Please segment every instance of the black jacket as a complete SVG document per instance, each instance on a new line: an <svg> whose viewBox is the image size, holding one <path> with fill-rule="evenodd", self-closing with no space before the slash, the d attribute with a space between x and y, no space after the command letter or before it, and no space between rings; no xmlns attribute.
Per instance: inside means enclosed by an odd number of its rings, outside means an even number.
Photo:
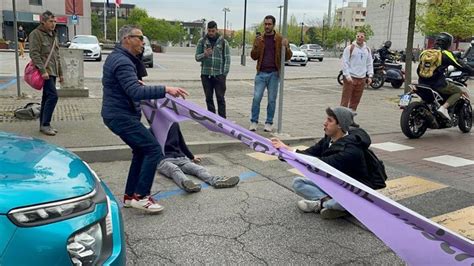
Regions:
<svg viewBox="0 0 474 266"><path fill-rule="evenodd" d="M314 145L303 151L297 150L297 152L316 157L335 168L351 177L368 186L373 187L372 181L368 179L368 172L364 155L364 149L368 149L371 143L370 137L363 129L357 128L349 130L349 134L338 140L330 146L331 138L326 136Z"/></svg>
<svg viewBox="0 0 474 266"><path fill-rule="evenodd" d="M446 77L445 73L447 68L451 65L455 67L455 68L471 75L473 75L473 69L468 66L462 62L456 60L453 54L448 50L442 50L442 60L441 65L437 67L434 71L433 76L429 78L424 78L419 76L421 60L417 68L417 73L419 77L418 82L419 84L426 85L434 89L438 89L443 88L447 86ZM421 54L420 57L421 59Z"/></svg>
<svg viewBox="0 0 474 266"><path fill-rule="evenodd" d="M380 58L383 64L386 60L390 60L390 56L395 54L391 52L387 47L384 46L378 50L379 56L380 54Z"/></svg>
<svg viewBox="0 0 474 266"><path fill-rule="evenodd" d="M164 158L172 158L187 157L192 160L194 156L188 148L186 144L178 123L173 123L169 130L166 141L164 151Z"/></svg>

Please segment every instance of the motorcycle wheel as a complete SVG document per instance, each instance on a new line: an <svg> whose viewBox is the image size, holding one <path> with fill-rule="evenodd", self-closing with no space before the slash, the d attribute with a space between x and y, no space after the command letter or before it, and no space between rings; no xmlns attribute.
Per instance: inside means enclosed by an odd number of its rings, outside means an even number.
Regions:
<svg viewBox="0 0 474 266"><path fill-rule="evenodd" d="M402 86L403 82L404 81L398 80L393 80L395 81L391 81L391 84L393 88L400 88Z"/></svg>
<svg viewBox="0 0 474 266"><path fill-rule="evenodd" d="M465 104L459 111L459 119L458 126L460 130L464 133L469 133L472 127L472 108L470 104Z"/></svg>
<svg viewBox="0 0 474 266"><path fill-rule="evenodd" d="M343 74L341 73L337 76L337 80L340 85L343 85Z"/></svg>
<svg viewBox="0 0 474 266"><path fill-rule="evenodd" d="M374 75L372 81L373 82L369 85L374 89L378 89L381 88L384 84L384 79L383 75L375 74Z"/></svg>
<svg viewBox="0 0 474 266"><path fill-rule="evenodd" d="M400 124L402 131L407 138L413 139L421 137L425 132L427 128L427 122L423 114L429 111L423 103L419 102L413 102L408 105L403 111L401 115Z"/></svg>

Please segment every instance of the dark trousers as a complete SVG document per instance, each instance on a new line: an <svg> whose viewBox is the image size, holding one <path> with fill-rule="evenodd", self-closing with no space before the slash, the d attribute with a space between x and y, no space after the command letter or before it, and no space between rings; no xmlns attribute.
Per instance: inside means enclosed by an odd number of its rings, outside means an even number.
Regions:
<svg viewBox="0 0 474 266"><path fill-rule="evenodd" d="M116 118L114 119L104 119L104 123L110 130L121 138L125 143L131 147L133 156L126 183L125 194L132 195L135 193L144 196L150 195L150 193L158 163L163 159L161 148L155 137L150 132L140 121L138 118Z"/></svg>
<svg viewBox="0 0 474 266"><path fill-rule="evenodd" d="M211 76L205 75L201 75L201 79L205 96L206 103L208 111L216 113L216 109L214 104L213 95L215 90L218 108L218 113L220 117L226 118L226 105L224 95L225 97L226 85L226 75Z"/></svg>
<svg viewBox="0 0 474 266"><path fill-rule="evenodd" d="M58 97L56 87L56 76L49 76L49 79L44 81L43 90L41 103L40 116L40 126L50 126L51 119L58 100Z"/></svg>

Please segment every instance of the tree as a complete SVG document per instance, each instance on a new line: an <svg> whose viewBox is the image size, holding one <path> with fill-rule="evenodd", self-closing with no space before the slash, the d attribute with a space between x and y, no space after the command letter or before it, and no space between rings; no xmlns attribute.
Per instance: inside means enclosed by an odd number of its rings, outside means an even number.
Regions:
<svg viewBox="0 0 474 266"><path fill-rule="evenodd" d="M107 24L107 39L115 41L116 31L116 21L114 17L113 19L109 20ZM121 27L129 23L124 19L118 19L118 29L120 30Z"/></svg>
<svg viewBox="0 0 474 266"><path fill-rule="evenodd" d="M432 36L442 32L448 32L453 35L457 39L464 39L470 37L474 34L474 21L473 17L474 11L474 3L470 0L445 0L441 1L429 1L426 3L418 3L418 14L416 17L416 28L427 36Z"/></svg>
<svg viewBox="0 0 474 266"><path fill-rule="evenodd" d="M128 23L134 25L140 25L141 21L148 18L149 17L146 10L144 9L135 7L131 12L130 15L127 20Z"/></svg>
<svg viewBox="0 0 474 266"><path fill-rule="evenodd" d="M92 35L95 35L98 39L102 39L103 37L103 30L100 26L99 18L97 14L93 13L91 16L91 31Z"/></svg>
<svg viewBox="0 0 474 266"><path fill-rule="evenodd" d="M306 33L309 43L323 44L322 43L322 28L310 27L307 31Z"/></svg>
<svg viewBox="0 0 474 266"><path fill-rule="evenodd" d="M369 38L374 35L374 34L373 30L372 30L370 25L366 24L366 25L361 26L357 28L356 27L356 31L364 32L365 34L365 39L367 40L371 39Z"/></svg>

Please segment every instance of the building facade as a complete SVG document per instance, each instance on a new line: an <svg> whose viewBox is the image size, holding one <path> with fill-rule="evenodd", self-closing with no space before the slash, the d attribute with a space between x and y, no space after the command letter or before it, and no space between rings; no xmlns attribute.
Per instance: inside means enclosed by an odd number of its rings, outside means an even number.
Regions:
<svg viewBox="0 0 474 266"><path fill-rule="evenodd" d="M24 28L28 34L40 24L40 16L44 11L48 10L55 14L57 22L56 29L58 33L60 43L65 43L74 37L74 35L91 33L91 9L90 0L15 0L16 4L17 18L18 24ZM16 36L13 25L13 5L11 0L0 0L0 38L12 41ZM77 16L77 20L73 19Z"/></svg>
<svg viewBox="0 0 474 266"><path fill-rule="evenodd" d="M353 1L348 3L349 6L336 9L335 19L334 22L335 26L356 29L366 24L366 9L363 5L363 2Z"/></svg>
<svg viewBox="0 0 474 266"><path fill-rule="evenodd" d="M378 49L382 46L384 42L388 40L392 41L392 45L391 49L398 50L404 50L407 42L408 28L408 22L410 6L410 1L402 0L367 0L367 10L366 23L371 26L374 34L367 42L369 47ZM425 37L420 33L415 31L413 48L424 48L425 44Z"/></svg>

